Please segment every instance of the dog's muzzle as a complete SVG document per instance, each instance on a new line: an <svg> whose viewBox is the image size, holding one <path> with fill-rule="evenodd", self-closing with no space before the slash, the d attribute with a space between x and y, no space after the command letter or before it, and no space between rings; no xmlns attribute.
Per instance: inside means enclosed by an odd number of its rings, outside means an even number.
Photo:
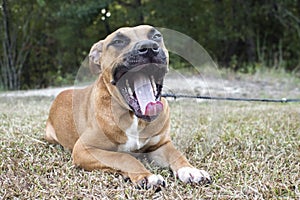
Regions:
<svg viewBox="0 0 300 200"><path fill-rule="evenodd" d="M168 58L163 50L156 41L149 40L139 41L134 47L133 50L123 56L123 62L118 64L114 67L112 84L116 85L125 100L136 116L149 122L155 119L163 110L163 105L160 101L163 84L163 80L168 70Z"/></svg>

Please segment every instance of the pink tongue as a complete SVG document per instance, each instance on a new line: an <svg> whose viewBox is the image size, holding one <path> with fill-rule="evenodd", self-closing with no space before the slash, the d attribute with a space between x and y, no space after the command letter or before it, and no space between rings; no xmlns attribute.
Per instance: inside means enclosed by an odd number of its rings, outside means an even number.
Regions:
<svg viewBox="0 0 300 200"><path fill-rule="evenodd" d="M155 101L157 102L151 102L147 104L145 112L145 115L150 116L155 116L159 114L163 109L163 104L159 101Z"/></svg>
<svg viewBox="0 0 300 200"><path fill-rule="evenodd" d="M134 82L134 87L135 93L143 115L150 116L155 116L162 112L163 108L163 104L159 101L155 101L155 97L154 96L153 91L149 77L145 76L145 75L140 73L136 75L136 78Z"/></svg>

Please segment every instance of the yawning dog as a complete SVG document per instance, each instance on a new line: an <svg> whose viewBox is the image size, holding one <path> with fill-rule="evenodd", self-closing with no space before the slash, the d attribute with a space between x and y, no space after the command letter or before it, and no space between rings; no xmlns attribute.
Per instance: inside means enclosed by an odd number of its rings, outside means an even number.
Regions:
<svg viewBox="0 0 300 200"><path fill-rule="evenodd" d="M170 126L169 107L167 102L161 95L165 75L168 71L169 56L164 44L162 34L153 27L146 25L119 29L93 45L89 54L89 66L94 73L98 73L98 78L93 84L83 89L66 90L60 93L52 104L46 126L46 138L49 142L58 143L72 151L73 163L87 170L101 170L117 172L128 178L139 187L147 188L165 186L165 179L160 175L156 175L147 170L135 156L142 153L162 167L170 167L174 174L182 181L188 183L208 183L212 180L206 171L197 169L191 166L183 154L176 150L170 139Z"/></svg>

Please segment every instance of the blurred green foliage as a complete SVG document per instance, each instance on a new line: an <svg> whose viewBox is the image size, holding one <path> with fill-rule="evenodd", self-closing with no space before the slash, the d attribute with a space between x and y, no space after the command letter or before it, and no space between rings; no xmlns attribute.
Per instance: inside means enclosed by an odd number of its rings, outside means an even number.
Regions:
<svg viewBox="0 0 300 200"><path fill-rule="evenodd" d="M2 42L0 50L1 77L0 86L4 89L20 89L45 87L52 85L71 84L81 63L87 55L92 44L118 28L124 26L134 26L140 24L148 24L159 27L164 27L176 30L190 36L201 44L221 67L226 67L240 72L253 73L257 67L281 68L291 71L300 71L300 0L279 1L275 0L248 1L230 0L166 0L162 1L152 0L79 0L50 1L42 0L2 0L0 20L0 37ZM6 82L8 73L14 71L14 66L7 67L7 54L9 46L13 55L24 54L24 63L17 78L20 83L13 88L9 88ZM174 67L186 67L188 64L180 64L183 59L176 59ZM8 21L8 26L4 26L5 16L9 16ZM7 6L7 13L2 9L5 2ZM9 37L6 37L7 29L9 29ZM6 42L10 38L11 45ZM16 59L16 63L20 62Z"/></svg>

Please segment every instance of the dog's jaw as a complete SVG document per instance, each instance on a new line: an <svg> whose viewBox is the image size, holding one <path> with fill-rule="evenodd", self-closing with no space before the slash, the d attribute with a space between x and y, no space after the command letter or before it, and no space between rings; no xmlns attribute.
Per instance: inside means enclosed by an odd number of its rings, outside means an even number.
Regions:
<svg viewBox="0 0 300 200"><path fill-rule="evenodd" d="M151 121L155 119L160 113L163 109L163 104L160 102L162 86L162 80L157 82L153 75L151 75L140 73L128 73L128 80L126 77L125 83L119 82L117 86L126 102L132 110L136 116L147 121Z"/></svg>
<svg viewBox="0 0 300 200"><path fill-rule="evenodd" d="M124 65L121 65L116 68L113 74L115 75L113 83L117 88L123 97L123 98L127 104L136 116L148 122L154 121L163 109L163 105L160 101L163 84L164 77L168 70L165 60L164 62L160 64L154 63L149 63L135 66L130 69Z"/></svg>

